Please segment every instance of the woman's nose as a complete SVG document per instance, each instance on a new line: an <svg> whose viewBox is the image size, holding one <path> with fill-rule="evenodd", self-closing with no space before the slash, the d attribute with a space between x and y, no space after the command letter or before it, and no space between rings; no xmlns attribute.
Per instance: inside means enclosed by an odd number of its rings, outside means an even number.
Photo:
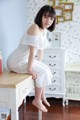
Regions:
<svg viewBox="0 0 80 120"><path fill-rule="evenodd" d="M50 18L49 19L48 17L47 22L50 23Z"/></svg>

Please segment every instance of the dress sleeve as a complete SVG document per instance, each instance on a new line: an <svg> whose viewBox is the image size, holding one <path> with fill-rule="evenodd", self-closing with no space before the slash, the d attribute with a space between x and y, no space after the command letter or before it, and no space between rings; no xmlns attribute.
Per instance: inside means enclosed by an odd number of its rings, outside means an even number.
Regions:
<svg viewBox="0 0 80 120"><path fill-rule="evenodd" d="M44 37L39 35L31 36L32 35L25 34L22 38L20 42L20 44L26 45L30 45L36 47L38 49L42 50L50 46L49 45L49 44L47 39L45 35Z"/></svg>
<svg viewBox="0 0 80 120"><path fill-rule="evenodd" d="M20 42L20 44L27 45L36 46L34 47L39 47L39 36L37 35L33 36L26 34L25 34L22 38Z"/></svg>

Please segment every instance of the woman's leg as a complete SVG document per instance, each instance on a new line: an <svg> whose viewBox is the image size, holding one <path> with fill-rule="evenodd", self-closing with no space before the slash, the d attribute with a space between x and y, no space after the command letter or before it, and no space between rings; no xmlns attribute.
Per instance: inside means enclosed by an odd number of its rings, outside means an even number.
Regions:
<svg viewBox="0 0 80 120"><path fill-rule="evenodd" d="M35 98L32 102L32 104L42 111L45 112L47 112L48 111L44 105L42 104L41 95L42 97L43 88L41 88L35 87Z"/></svg>
<svg viewBox="0 0 80 120"><path fill-rule="evenodd" d="M33 71L37 72L37 79L35 81L35 87L36 85L35 90L35 98L32 103L32 104L42 111L47 112L47 111L46 107L42 104L42 98L44 102L45 103L49 106L50 106L47 101L46 98L47 97L41 97L45 95L44 94L43 90L44 86L51 84L52 73L51 72L49 68L47 68L49 67L39 61L36 61L35 59L33 66Z"/></svg>
<svg viewBox="0 0 80 120"><path fill-rule="evenodd" d="M44 103L48 106L50 106L50 105L46 98L45 93L45 88L43 88L42 94L41 98Z"/></svg>

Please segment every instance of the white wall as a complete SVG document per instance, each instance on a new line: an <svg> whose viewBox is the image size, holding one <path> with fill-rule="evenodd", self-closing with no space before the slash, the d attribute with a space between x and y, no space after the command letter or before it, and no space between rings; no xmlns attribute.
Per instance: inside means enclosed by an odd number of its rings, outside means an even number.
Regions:
<svg viewBox="0 0 80 120"><path fill-rule="evenodd" d="M18 44L21 37L24 33L24 32L29 25L33 23L34 18L37 12L43 5L48 4L48 0L33 0L33 3L32 0L0 0L0 50L2 50L4 59L4 63L6 63L6 60L9 54L15 49ZM64 48L65 49L66 63L80 63L80 30L80 3L74 3L73 17L73 21L68 22L60 23L56 26L56 30L59 31L61 31L62 35L62 48Z"/></svg>
<svg viewBox="0 0 80 120"><path fill-rule="evenodd" d="M73 13L72 17L73 15L73 19L72 21L68 21L61 23L60 23L56 25L56 29L54 30L61 32L61 47L66 50L65 51L66 64L75 63L80 63L80 2L74 2L74 8ZM28 27L31 23L32 24L34 18L37 12L40 8L41 7L46 4L49 4L48 0L33 0L34 1L32 5L31 2L32 4L32 0L28 0L27 1L28 4L27 5L28 12L27 16L28 20ZM35 6L35 10L34 8Z"/></svg>
<svg viewBox="0 0 80 120"><path fill-rule="evenodd" d="M0 0L0 51L2 51L4 63L4 67L6 64L6 60L9 54L16 48L19 43L19 41L26 30L27 28L27 14L26 16L27 12L26 6L27 4L27 0Z"/></svg>

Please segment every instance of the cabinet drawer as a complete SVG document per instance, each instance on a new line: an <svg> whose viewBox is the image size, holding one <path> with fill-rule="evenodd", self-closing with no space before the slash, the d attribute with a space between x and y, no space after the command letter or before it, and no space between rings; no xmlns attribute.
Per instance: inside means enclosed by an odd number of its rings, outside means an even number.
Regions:
<svg viewBox="0 0 80 120"><path fill-rule="evenodd" d="M47 52L48 53L44 52L43 60L61 60L61 54L57 52L56 53L52 52L53 53Z"/></svg>
<svg viewBox="0 0 80 120"><path fill-rule="evenodd" d="M50 60L52 61L42 61L51 68L61 68L62 66L61 62L59 60L58 62L54 61Z"/></svg>
<svg viewBox="0 0 80 120"><path fill-rule="evenodd" d="M61 86L55 86L51 85L47 87L46 88L46 92L55 93L53 92L57 93L55 92L61 92Z"/></svg>
<svg viewBox="0 0 80 120"><path fill-rule="evenodd" d="M28 94L29 90L29 85L27 84L28 85L25 84L19 88L19 96L20 100L24 99L27 94Z"/></svg>
<svg viewBox="0 0 80 120"><path fill-rule="evenodd" d="M66 90L66 97L77 100L78 98L80 101L80 88L78 87L67 87Z"/></svg>

